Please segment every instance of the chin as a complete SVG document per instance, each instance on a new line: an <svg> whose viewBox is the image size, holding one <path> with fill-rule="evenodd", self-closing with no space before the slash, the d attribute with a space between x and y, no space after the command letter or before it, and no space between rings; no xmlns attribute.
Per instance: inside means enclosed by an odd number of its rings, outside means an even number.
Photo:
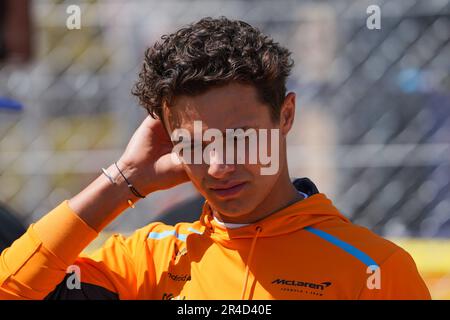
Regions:
<svg viewBox="0 0 450 320"><path fill-rule="evenodd" d="M210 201L215 209L223 215L235 218L246 215L254 210L254 206L250 205L249 202L243 199L233 199L226 201L221 200L219 201Z"/></svg>

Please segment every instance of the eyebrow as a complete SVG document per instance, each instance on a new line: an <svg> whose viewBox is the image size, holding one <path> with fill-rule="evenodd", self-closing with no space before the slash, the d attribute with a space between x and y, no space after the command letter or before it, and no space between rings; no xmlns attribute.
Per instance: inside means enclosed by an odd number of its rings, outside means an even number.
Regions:
<svg viewBox="0 0 450 320"><path fill-rule="evenodd" d="M243 126L239 126L234 128L228 128L224 130L230 129L233 130L237 130L242 129L244 131L248 131L246 130L253 129L258 130L259 128L259 126L257 125L247 125ZM226 131L222 131L222 134L226 135Z"/></svg>
<svg viewBox="0 0 450 320"><path fill-rule="evenodd" d="M238 126L233 128L226 128L225 131L221 131L222 134L225 138L226 136L226 130L237 130L241 129L244 131L248 131L246 130L253 129L258 130L259 128L259 126L255 125L246 125L242 126ZM190 145L192 146L196 146L195 141L194 139L190 139ZM174 145L178 145L180 143L184 141L182 140L180 141L173 141ZM202 140L202 144L206 144L210 142L208 141L203 141L203 139ZM187 142L186 145L189 145ZM201 137L203 138L203 136Z"/></svg>

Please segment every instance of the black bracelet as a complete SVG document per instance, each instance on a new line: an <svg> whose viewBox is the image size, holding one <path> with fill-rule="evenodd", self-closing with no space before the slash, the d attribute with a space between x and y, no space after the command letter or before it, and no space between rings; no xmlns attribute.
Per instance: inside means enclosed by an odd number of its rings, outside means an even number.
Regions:
<svg viewBox="0 0 450 320"><path fill-rule="evenodd" d="M134 195L140 198L145 198L145 196L144 196L138 192L136 188L132 185L124 175L120 169L119 168L116 162L114 162L115 165L117 169L121 175L124 179L128 186L128 187Z"/></svg>

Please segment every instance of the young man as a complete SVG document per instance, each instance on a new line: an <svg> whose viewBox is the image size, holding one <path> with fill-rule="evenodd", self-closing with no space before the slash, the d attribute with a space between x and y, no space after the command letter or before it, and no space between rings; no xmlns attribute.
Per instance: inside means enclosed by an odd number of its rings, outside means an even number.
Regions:
<svg viewBox="0 0 450 320"><path fill-rule="evenodd" d="M143 68L133 92L153 117L147 117L135 133L121 158L78 195L60 205L30 227L26 233L2 253L0 264L0 297L4 299L319 299L429 299L430 295L409 254L394 244L351 222L306 178L291 183L286 160L286 137L293 123L295 111L295 93L286 93L285 84L292 65L289 51L244 22L206 18L163 38L146 52ZM197 222L172 226L153 222L127 238L118 235L112 236L100 250L91 255L80 254L103 228L130 205L151 192L165 189L190 180L207 200ZM178 130L198 138L198 122L201 132L225 132L229 129L256 129L279 133L274 139L263 139L259 135L256 150L267 149L272 160L276 159L275 171L263 174L269 163L249 161L252 150L249 137L244 137L246 153L244 163L227 162L220 148L201 153L206 156L205 161L191 163L190 152L203 151L214 141L193 139L193 149L183 149L174 162L173 144L181 141L168 137ZM239 139L226 140L227 147ZM65 272L75 270L76 279ZM77 278L81 283L79 290L76 284Z"/></svg>

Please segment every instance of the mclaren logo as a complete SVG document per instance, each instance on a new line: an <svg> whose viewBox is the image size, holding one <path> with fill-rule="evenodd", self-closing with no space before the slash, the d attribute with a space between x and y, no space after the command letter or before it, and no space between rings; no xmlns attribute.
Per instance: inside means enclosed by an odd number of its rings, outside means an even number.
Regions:
<svg viewBox="0 0 450 320"><path fill-rule="evenodd" d="M324 290L332 284L331 282L323 282L318 284L316 283L307 282L294 280L277 279L273 281L272 280L272 284L284 285L302 287L319 290Z"/></svg>

